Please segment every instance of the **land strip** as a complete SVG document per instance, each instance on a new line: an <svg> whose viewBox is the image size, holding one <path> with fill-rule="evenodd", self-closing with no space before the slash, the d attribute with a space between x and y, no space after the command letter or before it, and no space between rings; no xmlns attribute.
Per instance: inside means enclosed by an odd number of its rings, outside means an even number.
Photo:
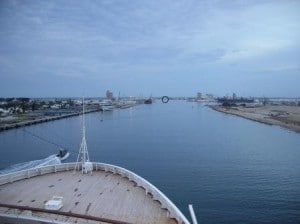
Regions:
<svg viewBox="0 0 300 224"><path fill-rule="evenodd" d="M0 118L0 131L27 126L40 123L56 120L70 117L77 116L82 114L82 111L75 111L77 112L73 112L55 116L34 116L26 114L21 116L15 117L17 116L11 116L4 118ZM84 112L86 113L90 113L99 111L102 109L90 109L86 111Z"/></svg>
<svg viewBox="0 0 300 224"><path fill-rule="evenodd" d="M300 106L293 106L275 105L257 106L253 107L239 106L230 106L212 105L211 108L217 111L238 116L255 121L271 125L278 125L284 128L300 133Z"/></svg>

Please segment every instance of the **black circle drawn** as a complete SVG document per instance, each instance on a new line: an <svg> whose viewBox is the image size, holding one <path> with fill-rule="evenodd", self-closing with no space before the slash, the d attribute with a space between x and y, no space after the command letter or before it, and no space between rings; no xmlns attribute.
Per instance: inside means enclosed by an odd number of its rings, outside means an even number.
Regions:
<svg viewBox="0 0 300 224"><path fill-rule="evenodd" d="M169 99L168 96L163 96L162 99L163 104L164 103L168 103Z"/></svg>

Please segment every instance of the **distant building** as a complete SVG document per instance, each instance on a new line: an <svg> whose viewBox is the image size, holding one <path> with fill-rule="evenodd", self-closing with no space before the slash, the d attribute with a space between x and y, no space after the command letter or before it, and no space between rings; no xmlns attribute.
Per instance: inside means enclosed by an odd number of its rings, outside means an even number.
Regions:
<svg viewBox="0 0 300 224"><path fill-rule="evenodd" d="M60 107L60 104L53 104L55 105L51 105L50 108L53 109L60 109L61 105Z"/></svg>
<svg viewBox="0 0 300 224"><path fill-rule="evenodd" d="M212 99L214 98L214 95L212 94L206 94L207 98Z"/></svg>
<svg viewBox="0 0 300 224"><path fill-rule="evenodd" d="M213 102L215 100L213 94L210 94L198 92L196 97L195 101L200 102Z"/></svg>
<svg viewBox="0 0 300 224"><path fill-rule="evenodd" d="M106 98L112 100L113 98L113 93L108 90L106 92Z"/></svg>
<svg viewBox="0 0 300 224"><path fill-rule="evenodd" d="M6 116L11 112L9 110L5 110L1 108L0 109L0 116Z"/></svg>
<svg viewBox="0 0 300 224"><path fill-rule="evenodd" d="M207 98L206 97L206 95L200 92L197 93L197 99L199 100Z"/></svg>
<svg viewBox="0 0 300 224"><path fill-rule="evenodd" d="M233 100L237 99L237 95L234 93L233 92L232 98Z"/></svg>

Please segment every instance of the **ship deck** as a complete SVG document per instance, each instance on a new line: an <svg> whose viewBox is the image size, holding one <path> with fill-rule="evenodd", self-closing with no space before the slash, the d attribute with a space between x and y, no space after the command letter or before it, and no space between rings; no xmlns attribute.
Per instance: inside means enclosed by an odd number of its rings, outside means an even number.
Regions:
<svg viewBox="0 0 300 224"><path fill-rule="evenodd" d="M98 170L99 171L93 171L92 175L83 175L79 172L69 171L58 172L41 175L24 179L11 183L0 185L0 200L1 204L24 206L32 208L44 209L44 204L54 196L63 196L63 206L59 211L71 214L77 214L130 223L167 223L172 224L178 222L174 219L170 218L167 210L162 208L160 202L154 200L152 195L146 193L145 189L139 186L133 181L131 181L127 178L115 173ZM78 218L70 216L62 218L64 222L80 222ZM61 216L52 215L51 219L60 220Z"/></svg>

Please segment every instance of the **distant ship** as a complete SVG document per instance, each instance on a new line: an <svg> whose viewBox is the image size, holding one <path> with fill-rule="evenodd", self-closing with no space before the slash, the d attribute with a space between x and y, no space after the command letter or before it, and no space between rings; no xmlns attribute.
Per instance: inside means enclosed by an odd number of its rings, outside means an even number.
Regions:
<svg viewBox="0 0 300 224"><path fill-rule="evenodd" d="M107 99L102 101L101 101L99 105L100 105L100 109L102 112L107 111L112 111L114 108L114 106L111 100Z"/></svg>
<svg viewBox="0 0 300 224"><path fill-rule="evenodd" d="M149 98L143 102L146 104L152 104L152 98L151 97Z"/></svg>
<svg viewBox="0 0 300 224"><path fill-rule="evenodd" d="M109 164L94 162L90 162L85 136L84 103L83 104L83 113L82 117L83 123L82 140L77 160L78 162L49 165L10 173L0 176L0 223L96 223L136 223L141 224L145 223L170 224L190 224L188 220L176 206L158 189L145 179L130 171L121 167ZM189 206L192 218L194 224L198 223L197 222L191 205ZM58 156L62 158L69 152L61 151Z"/></svg>

